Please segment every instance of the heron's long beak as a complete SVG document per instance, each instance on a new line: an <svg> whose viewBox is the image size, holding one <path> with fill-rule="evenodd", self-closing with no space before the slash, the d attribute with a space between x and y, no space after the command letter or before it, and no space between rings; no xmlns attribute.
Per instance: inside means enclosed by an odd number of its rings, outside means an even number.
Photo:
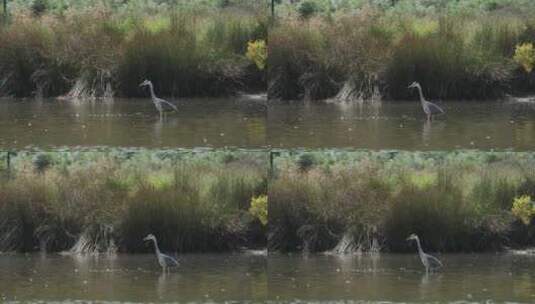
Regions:
<svg viewBox="0 0 535 304"><path fill-rule="evenodd" d="M142 83L138 86L141 87L145 85L145 83Z"/></svg>
<svg viewBox="0 0 535 304"><path fill-rule="evenodd" d="M143 238L143 241L148 241L149 239L150 238L147 237Z"/></svg>

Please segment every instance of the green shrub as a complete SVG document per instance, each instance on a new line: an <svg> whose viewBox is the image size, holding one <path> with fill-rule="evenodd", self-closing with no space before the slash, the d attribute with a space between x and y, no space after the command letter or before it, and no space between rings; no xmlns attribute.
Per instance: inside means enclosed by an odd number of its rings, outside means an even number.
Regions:
<svg viewBox="0 0 535 304"><path fill-rule="evenodd" d="M419 80L429 98L458 99L488 99L500 97L514 89L532 90L532 78L518 74L516 61L529 62L528 49L519 50L515 58L515 46L521 42L531 42L535 32L530 20L519 14L482 13L477 10L466 10L442 5L444 9L439 11L432 5L421 10L411 6L397 6L390 10L379 5L360 6L358 10L339 10L335 13L302 20L293 15L281 16L270 32L268 67L269 78L268 89L270 97L288 100L297 99L327 99L335 97L341 100L358 100L381 96L398 100L415 98L406 88L409 83Z"/></svg>
<svg viewBox="0 0 535 304"><path fill-rule="evenodd" d="M38 16L44 13L47 9L48 5L47 0L33 0L32 2L31 9L34 15Z"/></svg>
<svg viewBox="0 0 535 304"><path fill-rule="evenodd" d="M298 9L299 14L301 17L306 19L312 16L318 12L318 7L315 1L307 0L301 2Z"/></svg>
<svg viewBox="0 0 535 304"><path fill-rule="evenodd" d="M533 69L535 65L535 49L533 48L533 44L529 43L523 43L525 44L518 45L516 46L515 53L513 58L518 64L522 66L524 70L528 73L530 73Z"/></svg>
<svg viewBox="0 0 535 304"><path fill-rule="evenodd" d="M180 151L132 151L112 150L105 152L51 152L35 154L21 151L12 160L12 174L0 184L0 251L33 251L41 249L48 251L72 250L83 253L116 251L131 252L152 250L141 239L151 232L158 237L163 248L175 251L217 251L233 249L244 246L266 246L262 241L262 231L253 220L249 212L252 197L266 196L266 159L262 153L220 152L188 154ZM51 165L45 170L34 170L34 162L44 158ZM234 153L232 162L224 163L220 160L229 153Z"/></svg>
<svg viewBox="0 0 535 304"><path fill-rule="evenodd" d="M248 42L247 52L246 54L247 58L253 62L254 62L258 69L263 70L265 67L267 59L267 50L265 41L261 40L256 40L258 41L252 41Z"/></svg>
<svg viewBox="0 0 535 304"><path fill-rule="evenodd" d="M297 164L298 166L301 171L306 171L313 167L315 164L315 159L313 155L309 154L301 154L298 159L297 162Z"/></svg>
<svg viewBox="0 0 535 304"><path fill-rule="evenodd" d="M249 213L254 217L258 219L264 226L268 224L268 197L265 195L261 195L263 196L253 197L251 201L251 206L249 209Z"/></svg>
<svg viewBox="0 0 535 304"><path fill-rule="evenodd" d="M34 167L37 172L42 173L51 165L51 160L50 156L44 153L40 153L36 155L33 160Z"/></svg>
<svg viewBox="0 0 535 304"><path fill-rule="evenodd" d="M412 245L405 241L408 235L415 233L419 235L428 249L434 251L467 252L493 250L499 250L506 246L522 246L531 242L531 230L517 225L511 212L513 198L519 194L530 191L532 176L521 169L532 166L534 160L531 153L439 152L360 152L330 151L319 152L283 153L275 162L277 173L270 182L269 197L269 234L268 245L271 250L284 251L324 251L333 249L339 242L349 240L363 250L374 250L378 247L383 250L396 252L413 251ZM314 158L315 166L303 171L297 161L305 156ZM524 206L515 208L517 214L526 214Z"/></svg>
<svg viewBox="0 0 535 304"><path fill-rule="evenodd" d="M531 200L530 196L525 195L520 197L516 197L513 202L513 205L511 210L514 215L524 223L524 225L529 225L532 219L535 215L535 204Z"/></svg>
<svg viewBox="0 0 535 304"><path fill-rule="evenodd" d="M263 75L246 56L248 41L267 40L267 21L255 15L255 11L227 10L217 11L204 8L204 14L200 14L192 8L169 10L153 15L139 8L126 12L118 11L109 6L97 5L91 8L66 10L60 14L45 11L39 19L23 10L17 11L9 24L0 30L0 95L31 96L54 96L63 95L74 98L145 95L138 85L141 81L148 78L152 80L161 95L204 95L224 95L252 87L256 89L263 87Z"/></svg>

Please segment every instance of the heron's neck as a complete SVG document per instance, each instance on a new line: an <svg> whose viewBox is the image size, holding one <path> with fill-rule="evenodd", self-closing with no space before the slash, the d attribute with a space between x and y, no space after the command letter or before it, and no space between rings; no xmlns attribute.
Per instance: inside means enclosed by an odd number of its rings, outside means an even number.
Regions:
<svg viewBox="0 0 535 304"><path fill-rule="evenodd" d="M421 103L423 103L425 100L423 94L422 89L420 85L418 85L416 86L418 90Z"/></svg>
<svg viewBox="0 0 535 304"><path fill-rule="evenodd" d="M419 255L422 256L424 253L422 248L420 242L419 238L416 238L416 241Z"/></svg>
<svg viewBox="0 0 535 304"><path fill-rule="evenodd" d="M158 255L160 254L160 250L156 239L153 239L154 247L155 247L155 251L157 254Z"/></svg>
<svg viewBox="0 0 535 304"><path fill-rule="evenodd" d="M153 84L151 83L149 83L149 87L152 99L153 98L157 97L156 96L154 92Z"/></svg>

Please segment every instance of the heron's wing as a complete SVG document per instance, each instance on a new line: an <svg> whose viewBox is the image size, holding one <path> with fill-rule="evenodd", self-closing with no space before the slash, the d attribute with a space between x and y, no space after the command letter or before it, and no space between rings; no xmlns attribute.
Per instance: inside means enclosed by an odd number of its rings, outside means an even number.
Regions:
<svg viewBox="0 0 535 304"><path fill-rule="evenodd" d="M163 99L158 98L158 101L161 103L170 107L175 111L178 112L178 108L173 104Z"/></svg>
<svg viewBox="0 0 535 304"><path fill-rule="evenodd" d="M433 268L438 268L443 266L442 262L440 260L433 256L427 254L428 260L429 258L430 263Z"/></svg>
<svg viewBox="0 0 535 304"><path fill-rule="evenodd" d="M166 265L171 266L178 266L179 264L177 260L172 257L168 255L162 254L162 256L166 264Z"/></svg>
<svg viewBox="0 0 535 304"><path fill-rule="evenodd" d="M445 113L443 109L437 105L433 103L429 102L428 101L428 106L432 114L436 114Z"/></svg>

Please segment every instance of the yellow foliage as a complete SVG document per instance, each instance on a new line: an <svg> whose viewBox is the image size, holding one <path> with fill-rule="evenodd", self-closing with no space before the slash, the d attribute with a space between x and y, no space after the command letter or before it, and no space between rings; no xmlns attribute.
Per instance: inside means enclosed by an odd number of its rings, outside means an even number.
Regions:
<svg viewBox="0 0 535 304"><path fill-rule="evenodd" d="M523 196L515 198L513 203L512 212L515 216L521 220L525 225L529 225L533 216L535 216L535 204L531 200L530 196L524 194Z"/></svg>
<svg viewBox="0 0 535 304"><path fill-rule="evenodd" d="M436 20L423 19L419 20L420 19L413 21L412 26L413 32L420 36L426 36L431 34L437 31L439 27L439 22Z"/></svg>
<svg viewBox="0 0 535 304"><path fill-rule="evenodd" d="M267 55L267 49L266 44L264 40L257 40L255 41L250 41L249 40L246 54L247 58L254 62L259 70L263 70L264 69L266 65Z"/></svg>
<svg viewBox="0 0 535 304"><path fill-rule="evenodd" d="M251 201L251 205L249 211L250 214L256 218L258 218L263 225L265 226L268 222L268 199L267 195L262 195L257 197L253 197Z"/></svg>
<svg viewBox="0 0 535 304"><path fill-rule="evenodd" d="M169 18L159 17L157 18L148 18L144 20L144 25L147 30L152 33L158 33L164 30L169 28L171 25L171 21Z"/></svg>
<svg viewBox="0 0 535 304"><path fill-rule="evenodd" d="M523 44L517 45L515 51L514 57L513 58L516 62L522 66L527 73L530 73L533 69L535 65L535 50L532 43L523 43Z"/></svg>

